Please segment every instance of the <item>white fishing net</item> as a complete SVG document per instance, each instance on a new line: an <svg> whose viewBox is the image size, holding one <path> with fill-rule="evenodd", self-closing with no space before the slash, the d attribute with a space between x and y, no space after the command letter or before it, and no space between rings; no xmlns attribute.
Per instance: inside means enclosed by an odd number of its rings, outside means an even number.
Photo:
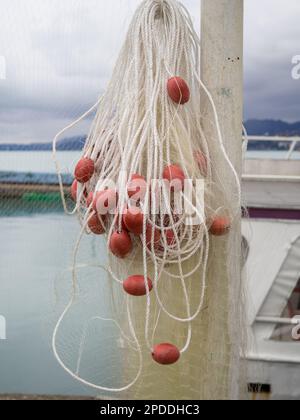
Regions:
<svg viewBox="0 0 300 420"><path fill-rule="evenodd" d="M104 94L94 106L76 122L59 133L54 140L54 156L59 176L65 210L78 216L82 229L74 250L72 265L58 286L58 290L71 297L69 302L60 302L64 308L56 326L53 337L53 349L58 362L72 377L94 389L102 396L143 399L237 399L244 393L241 357L244 339L242 310L243 302L241 282L241 192L239 176L226 152L215 105L200 76L200 43L186 7L174 0L145 0L139 6L134 16L110 82ZM63 133L97 108L97 113L85 146L73 191L76 204L74 211L69 211L65 198L59 163L56 156L56 142ZM208 102L214 116L209 135L203 132L203 120L200 112L203 98ZM136 209L140 214L130 219L139 232L134 232L122 216L128 210ZM127 192L135 175L140 179L138 199ZM93 241L94 255L87 255L85 245L88 240ZM165 354L161 345L167 343L172 353ZM132 277L139 275L137 287ZM96 238L92 232L106 234ZM176 181L170 189L167 181Z"/></svg>

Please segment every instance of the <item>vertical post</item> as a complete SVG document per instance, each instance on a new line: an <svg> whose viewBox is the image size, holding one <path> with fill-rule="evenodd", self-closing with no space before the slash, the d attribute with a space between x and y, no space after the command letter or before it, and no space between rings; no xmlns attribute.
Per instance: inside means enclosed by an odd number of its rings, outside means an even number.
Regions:
<svg viewBox="0 0 300 420"><path fill-rule="evenodd" d="M242 130L243 108L243 0L202 0L202 23L201 27L202 37L202 55L201 59L202 67L202 79L207 87L211 92L218 111L224 140L228 153L238 172L241 172L242 162ZM209 104L204 101L202 112L206 116L213 120L213 116Z"/></svg>
<svg viewBox="0 0 300 420"><path fill-rule="evenodd" d="M201 75L204 83L212 95L218 113L224 144L229 157L241 180L242 170L242 132L243 108L243 0L202 0L201 23L202 40L201 59ZM239 380L243 375L242 370L243 364L240 359L240 351L243 345L243 319L241 298L242 294L241 218L237 216L233 222L232 231L229 237L223 241L213 239L210 253L211 262L207 282L209 286L207 292L210 309L214 314L214 321L210 324L208 348L215 348L214 343L218 337L219 352L214 350L213 358L220 360L223 366L228 365L228 370L222 375L216 376L216 388L218 383L224 383L224 390L227 386L228 391L224 398L239 399L241 390ZM211 123L214 119L211 105L203 92L202 97L201 113L203 117L203 129L207 137L213 139L216 135ZM227 170L222 178L227 191L229 203L235 203L237 198L231 174ZM223 203L217 201L213 204L217 209ZM221 306L228 309L220 311Z"/></svg>

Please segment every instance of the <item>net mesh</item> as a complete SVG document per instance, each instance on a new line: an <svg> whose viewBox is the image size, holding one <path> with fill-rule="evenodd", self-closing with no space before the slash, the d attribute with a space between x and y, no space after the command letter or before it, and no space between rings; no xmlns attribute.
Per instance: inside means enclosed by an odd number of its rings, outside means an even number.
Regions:
<svg viewBox="0 0 300 420"><path fill-rule="evenodd" d="M86 388L85 391L115 398L156 399L224 399L237 398L243 391L243 373L239 355L243 345L240 329L242 324L240 277L240 266L237 262L241 255L235 255L240 243L239 220L235 217L230 234L225 238L212 238L210 244L205 295L200 314L193 322L193 333L187 350L176 365L164 367L154 363L145 336L145 322L147 298L132 299L125 296L118 283L114 282L107 271L107 267L111 267L116 277L123 278L125 273L144 272L143 257L138 254L126 261L126 268L108 254L106 238L83 235L75 264L77 285L74 300L57 333L57 351L65 366L85 381L104 390ZM25 173L17 181L11 173L8 178L3 178L1 184L1 210L4 215L18 215L41 212L62 212L62 206L56 182L39 175L35 178ZM230 202L238 197L232 194L234 179L217 141L218 131L212 120L211 143L207 151L211 157L211 183L214 192L207 197L211 209L225 208L235 212L237 205ZM80 228L73 218L71 223L61 219L57 222L58 230L67 224L72 233L62 246L68 248L64 273L56 276L53 289L50 293L53 298L51 318L44 323L54 328L57 319L73 295L72 278L74 267L72 248ZM152 298L149 314L149 330L153 335L150 342L173 342L180 348L184 348L189 331L189 323L177 323L166 314L156 300ZM158 288L165 309L180 318L187 318L186 302L180 282L165 274ZM198 273L185 280L191 314L195 313L202 297ZM70 172L62 178L67 208L74 206L70 194L70 184L74 166L70 161ZM199 259L199 252L183 264L183 272L192 272ZM121 389L134 382L133 386L121 392L110 393L110 388ZM191 155L184 149L186 166L190 168ZM173 133L180 138L185 132L177 126ZM182 68L181 73L188 79L196 80ZM178 268L167 267L171 274L178 275ZM178 151L171 150L172 159L178 160ZM161 8L162 1L148 1L143 4L155 3ZM178 7L177 2L167 0L165 4ZM153 268L149 267L149 277L155 277ZM199 140L202 149L208 140ZM166 18L172 26L170 15L166 12ZM168 77L168 69L164 69L164 79ZM227 186L222 178L231 180ZM187 117L199 117L191 112ZM117 90L118 86L114 85L112 90Z"/></svg>
<svg viewBox="0 0 300 420"><path fill-rule="evenodd" d="M162 399L219 399L238 398L240 389L238 382L241 371L238 365L241 350L240 313L241 242L240 231L241 182L225 150L218 117L212 97L199 77L199 58L200 44L187 11L180 3L172 0L145 0L137 9L108 87L104 95L96 104L98 111L84 149L84 159L79 165L93 162L93 169L83 188L77 189L77 202L76 206L83 228L75 249L72 273L73 290L72 297L57 323L53 338L53 347L56 358L64 369L77 380L102 392L110 392L136 398ZM104 266L107 270L112 299L112 318L97 316L92 322L112 323L118 328L124 353L121 365L120 381L112 387L89 379L66 363L58 349L57 340L76 303L78 291L77 265L82 236L89 225L92 209L99 211L97 192L103 190L107 179L117 182L119 198L108 224L107 217L102 223L107 233L107 249L113 253L112 238L123 230L120 216L127 205L126 189L132 173L142 174L148 185L162 173L165 166L178 161L187 178L195 180L200 175L194 155L195 148L205 152L207 169L205 176L205 213L192 205L200 219L197 226L186 224L186 215L175 222L173 209L167 210L168 222L166 226L162 214L147 213L149 189L140 204L145 214L140 245L135 240L135 253L123 262L110 254ZM171 105L166 93L166 81L179 73L189 84L193 93L189 105L180 109ZM150 293L149 286L145 286L146 299L133 299L125 295L122 286L124 278L139 273L154 280L154 299ZM154 364L151 355L155 350L154 344L162 342L174 343L181 351L181 358L177 365L163 368ZM232 229L229 238L209 239L207 233L218 214L229 215ZM215 114L208 140L201 129L200 101L200 90L208 99ZM158 228L163 232L168 228L173 232L176 242L173 248L162 241L163 250L155 249L154 231ZM87 332L83 332L84 339L80 348L80 361L85 353ZM86 196L92 192L97 207L87 203ZM151 227L152 239L147 243L147 222ZM167 209L170 198L163 195L162 201ZM155 203L155 189L150 190L151 203ZM57 140L64 130L54 139L54 153ZM181 90L180 103L184 97ZM61 169L56 161L58 173Z"/></svg>

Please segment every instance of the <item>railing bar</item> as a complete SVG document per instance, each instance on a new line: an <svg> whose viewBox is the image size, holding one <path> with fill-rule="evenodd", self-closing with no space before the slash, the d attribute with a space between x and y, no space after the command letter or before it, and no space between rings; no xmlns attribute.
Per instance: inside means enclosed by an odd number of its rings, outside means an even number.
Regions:
<svg viewBox="0 0 300 420"><path fill-rule="evenodd" d="M290 318L286 318L268 317L257 317L255 321L259 323L275 324L282 325L296 325L300 324L300 317L296 317L291 319Z"/></svg>
<svg viewBox="0 0 300 420"><path fill-rule="evenodd" d="M300 142L300 137L273 137L255 136L248 136L247 138L243 136L243 140L248 139L248 141L257 141L276 142L293 142L297 143Z"/></svg>
<svg viewBox="0 0 300 420"><path fill-rule="evenodd" d="M272 136L274 137L268 136L242 136L244 142L246 139L248 143L256 141L261 142L291 143L290 144L290 146L286 156L284 160L291 160L292 156L295 151L297 146L300 141L300 137L286 137Z"/></svg>

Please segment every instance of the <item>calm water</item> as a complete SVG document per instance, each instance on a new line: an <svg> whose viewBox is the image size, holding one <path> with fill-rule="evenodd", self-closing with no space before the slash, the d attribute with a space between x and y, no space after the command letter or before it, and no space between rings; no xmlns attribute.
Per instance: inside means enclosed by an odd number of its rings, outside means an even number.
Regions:
<svg viewBox="0 0 300 420"><path fill-rule="evenodd" d="M65 293L70 279L63 276L63 271L70 266L72 249L78 233L78 227L76 218L69 218L61 214L36 215L27 216L0 217L0 230L1 234L0 249L0 277L1 281L0 306L0 314L6 318L7 326L7 340L0 340L0 393L81 394L94 394L95 392L82 386L65 374L55 360L50 347L51 337L55 323L65 302L69 295ZM104 243L99 239L88 238L84 239L82 261L96 261L104 264L105 254ZM102 373L104 380L109 384L110 377L103 356L94 365ZM63 350L67 352L76 338L72 331L67 331L64 339L66 345ZM105 351L109 350L112 343L107 343ZM100 281L103 273L98 273ZM78 321L82 320L82 315L78 316ZM90 302L89 311L94 303ZM102 301L102 310L106 302ZM86 295L92 291L87 289Z"/></svg>
<svg viewBox="0 0 300 420"><path fill-rule="evenodd" d="M47 173L55 173L55 169L50 152L0 152L0 171L9 171ZM63 173L73 173L75 165L81 154L80 152L72 151L70 152L58 152L58 158L60 162ZM249 151L246 155L250 158L262 158L283 159L287 157L287 152L267 151ZM300 159L300 152L295 152L292 157L298 160Z"/></svg>
<svg viewBox="0 0 300 420"><path fill-rule="evenodd" d="M52 158L51 152L0 152L0 171L13 171L22 172L45 173L55 173L55 167ZM73 173L75 165L81 154L80 152L73 151L69 152L58 152L57 156L60 162L62 171L64 173Z"/></svg>
<svg viewBox="0 0 300 420"><path fill-rule="evenodd" d="M288 154L286 151L248 151L247 154L247 158L252 159L278 159L278 160L282 159L286 159L286 158ZM300 152L294 152L292 155L291 159L296 160L300 160Z"/></svg>

